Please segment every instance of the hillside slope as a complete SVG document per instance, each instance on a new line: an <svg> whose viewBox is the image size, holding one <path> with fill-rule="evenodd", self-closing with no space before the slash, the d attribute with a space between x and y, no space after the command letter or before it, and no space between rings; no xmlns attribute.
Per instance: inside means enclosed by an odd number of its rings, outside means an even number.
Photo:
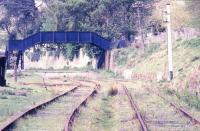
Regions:
<svg viewBox="0 0 200 131"><path fill-rule="evenodd" d="M162 92L167 96L174 101L178 100L178 103L183 103L187 106L191 107L196 110L200 111L200 38L197 38L189 40L183 41L182 40L174 42L173 47L173 57L174 77L173 81L168 81L168 74L167 51L167 45L152 44L149 48L146 49L146 53L142 54L135 48L127 48L116 50L114 52L114 71L118 73L123 75L124 78L129 79L136 82L141 81L144 86L148 86L157 89Z"/></svg>
<svg viewBox="0 0 200 131"><path fill-rule="evenodd" d="M155 76L153 77L160 75L162 76L162 80L167 80L168 71L167 54L167 45L153 44L151 44L146 50L145 54L141 54L139 50L137 48L131 47L133 48L129 48L119 49L114 51L114 70L118 72L128 70L132 72L132 78L134 74L151 74ZM173 45L173 62L175 79L173 80L178 82L180 79L183 83L183 79L186 83L186 79L192 74L196 71L197 71L200 65L199 61L200 59L200 38L194 38L194 39L183 41L176 41Z"/></svg>

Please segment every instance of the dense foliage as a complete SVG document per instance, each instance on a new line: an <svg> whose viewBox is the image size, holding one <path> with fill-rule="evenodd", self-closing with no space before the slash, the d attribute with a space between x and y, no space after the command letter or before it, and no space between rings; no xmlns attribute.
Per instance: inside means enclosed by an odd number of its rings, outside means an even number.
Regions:
<svg viewBox="0 0 200 131"><path fill-rule="evenodd" d="M109 39L113 39L114 37L119 38L123 35L130 40L131 35L135 35L137 31L137 23L138 19L137 8L132 6L137 0L46 0L47 8L43 10L42 19L43 17L42 26L42 30L62 30L75 31L73 30L80 31L93 31L98 33ZM145 17L148 13L146 8L140 8L141 17ZM139 0L144 2L144 4L149 4L149 0Z"/></svg>
<svg viewBox="0 0 200 131"><path fill-rule="evenodd" d="M129 40L137 33L139 20L144 26L144 20L149 14L150 8L146 8L145 4L146 5L150 5L153 0L47 0L41 1L43 6L36 7L34 0L23 0L17 1L9 0L5 0L1 6L3 8L4 8L6 13L1 21L1 27L7 30L9 34L16 34L21 37L26 37L34 33L39 30L46 31L92 31L97 33L111 40L118 39L124 37ZM97 52L101 53L100 49L91 45L86 47L87 51L91 56L96 56L98 53ZM143 3L136 6L132 6L139 1ZM71 48L66 51L74 48L70 45L64 48ZM139 10L140 14L137 14ZM12 21L14 17L14 22Z"/></svg>
<svg viewBox="0 0 200 131"><path fill-rule="evenodd" d="M31 34L33 34L38 31L40 24L39 14L38 10L35 6L35 4L34 0L22 0L18 1L8 0L3 0L0 4L1 11L0 26L2 29L6 30L9 36L22 38L26 37Z"/></svg>

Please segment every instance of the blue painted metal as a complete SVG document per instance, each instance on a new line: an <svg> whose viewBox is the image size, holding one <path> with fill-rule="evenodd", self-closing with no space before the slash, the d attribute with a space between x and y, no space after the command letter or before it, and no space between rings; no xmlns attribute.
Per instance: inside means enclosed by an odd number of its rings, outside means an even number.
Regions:
<svg viewBox="0 0 200 131"><path fill-rule="evenodd" d="M101 54L98 61L97 66L98 69L101 68L105 61L105 53L103 54Z"/></svg>
<svg viewBox="0 0 200 131"><path fill-rule="evenodd" d="M110 50L111 48L111 42L95 33L91 32L61 32L57 31L59 32L40 32L26 38L22 40L14 40L10 39L7 46L6 50L7 64L7 68L9 69L13 68L10 65L10 53L14 51L17 51L17 59L16 64L18 68L19 62L20 60L21 62L21 66L22 70L24 67L23 55L24 51L36 45L42 44L45 43L53 43L60 44L75 43L84 44L86 43L93 44L99 47L105 51ZM98 63L98 67L100 67L103 65L105 58L105 54L101 55Z"/></svg>
<svg viewBox="0 0 200 131"><path fill-rule="evenodd" d="M95 33L91 32L40 32L22 40L9 40L7 48L7 51L10 52L16 50L14 51L19 51L24 52L25 50L30 48L34 46L35 45L45 43L55 43L59 44L68 43L77 43L81 44L88 43L93 44L97 46L106 51L106 50L110 50L111 46L111 42L100 36Z"/></svg>
<svg viewBox="0 0 200 131"><path fill-rule="evenodd" d="M5 69L6 65L6 57L4 56L0 56L0 86L6 86L5 72L6 68Z"/></svg>

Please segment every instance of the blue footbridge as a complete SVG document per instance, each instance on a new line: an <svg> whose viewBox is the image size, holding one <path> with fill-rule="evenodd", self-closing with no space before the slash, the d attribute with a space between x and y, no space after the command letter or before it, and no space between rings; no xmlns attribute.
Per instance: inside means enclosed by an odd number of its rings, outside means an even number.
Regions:
<svg viewBox="0 0 200 131"><path fill-rule="evenodd" d="M104 65L105 67L105 61L106 55L105 57L107 51L111 50L111 45L112 45L110 41L93 32L74 32L76 31L70 32L62 32L58 31L56 32L39 32L24 39L20 40L10 39L8 42L6 50L7 64L7 68L11 68L10 63L11 60L10 59L13 51L17 52L17 58L16 62L17 68L20 64L22 69L24 68L24 64L23 55L26 50L36 45L45 44L43 43L54 44L66 44L70 43L81 44L92 44L99 47L100 48L106 53L99 57L98 66L98 68L100 68Z"/></svg>

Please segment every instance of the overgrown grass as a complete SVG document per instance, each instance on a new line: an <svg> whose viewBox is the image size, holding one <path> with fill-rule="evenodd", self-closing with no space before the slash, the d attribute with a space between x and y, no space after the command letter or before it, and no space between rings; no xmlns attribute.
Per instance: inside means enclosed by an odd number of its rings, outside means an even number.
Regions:
<svg viewBox="0 0 200 131"><path fill-rule="evenodd" d="M170 96L174 96L180 100L181 101L188 105L189 107L197 109L199 112L200 110L200 99L195 95L190 93L189 91L185 90L181 92L178 92L172 89L166 89L164 90L166 94Z"/></svg>
<svg viewBox="0 0 200 131"><path fill-rule="evenodd" d="M156 52L159 51L160 47L160 44L158 43L151 43L149 47L146 47L146 55L151 55L151 54Z"/></svg>
<svg viewBox="0 0 200 131"><path fill-rule="evenodd" d="M113 117L112 107L111 109L110 104L111 98L109 97L105 97L103 98L102 99L102 100L100 108L100 116L97 120L96 118L96 123L98 123L102 129L107 130L111 129L114 125L112 124L114 124L113 119L114 115Z"/></svg>
<svg viewBox="0 0 200 131"><path fill-rule="evenodd" d="M159 51L160 47L160 44L158 43L150 43L152 44L148 44L150 45L145 47L145 51L144 53L139 49L131 47L128 48L118 49L114 51L114 62L117 66L121 67L126 66L130 64L130 62L134 61L138 61L138 62L143 59L150 56L152 54Z"/></svg>
<svg viewBox="0 0 200 131"><path fill-rule="evenodd" d="M166 81L168 77L168 64L167 49L167 45L162 44L160 46L152 44L150 48L149 46L149 52L146 48L146 52L145 57L143 56L136 55L128 59L128 61L126 65L125 66L126 69L127 65L131 65L129 68L134 72L132 73L140 74L144 75L149 73L154 75L153 81L149 81L150 85L150 86L154 86L160 88L167 89L167 91L165 92L170 100L174 101L178 104L182 105L190 111L198 114L198 111L200 111L200 99L194 94L185 87L187 87L187 83L190 82L190 76L193 72L198 71L198 67L200 66L199 59L200 61L200 38L197 38L185 41L180 40L180 41L173 42L173 62L174 78L172 82L170 82ZM156 77L158 73L162 73L163 80L161 83L157 83L157 79ZM131 52L130 54L127 54L127 56L130 56ZM142 81L143 84L147 84L146 83ZM119 67L119 69L124 69L120 67ZM123 51L125 50L124 48ZM127 51L129 50L128 48ZM173 90L170 89L175 89Z"/></svg>
<svg viewBox="0 0 200 131"><path fill-rule="evenodd" d="M16 83L14 81L12 76L8 77L7 76L7 81L9 84L7 87L1 88L0 93L0 125L8 118L14 114L18 112L23 110L29 106L33 105L43 100L48 98L52 96L51 92L47 91L46 90L42 88L38 88L34 86L23 86ZM24 82L41 82L42 79L38 76L36 76L31 73L30 74L24 73L25 74L21 74L20 77L19 81Z"/></svg>
<svg viewBox="0 0 200 131"><path fill-rule="evenodd" d="M82 108L80 112L80 116L77 118L76 118L73 126L73 130L78 131L82 130L86 130L90 131L95 130L109 131L115 129L118 124L116 122L116 118L114 110L112 107L113 105L113 98L116 98L114 97L108 96L108 94L104 92L102 92L96 96L95 99L90 100L87 104L87 106L86 108Z"/></svg>
<svg viewBox="0 0 200 131"><path fill-rule="evenodd" d="M127 52L116 52L115 56L116 56L117 59L116 60L117 65L122 66L126 64L127 64L128 57Z"/></svg>
<svg viewBox="0 0 200 131"><path fill-rule="evenodd" d="M128 47L130 48L126 48L118 49L113 51L114 61L114 62L116 65L121 67L127 65L130 60L130 58L137 56L137 49L132 47Z"/></svg>
<svg viewBox="0 0 200 131"><path fill-rule="evenodd" d="M105 78L121 78L121 76L117 73L112 72L114 71L105 70L101 69L103 70L96 70L97 74L98 73Z"/></svg>
<svg viewBox="0 0 200 131"><path fill-rule="evenodd" d="M4 89L1 93L1 95L15 95L15 92L12 90L8 89Z"/></svg>
<svg viewBox="0 0 200 131"><path fill-rule="evenodd" d="M1 122L5 121L8 118L14 114L25 109L27 107L31 105L33 105L39 101L43 100L45 97L49 97L48 95L44 95L35 93L32 93L26 96L24 95L10 95L10 92L7 96L7 94L1 95L0 100L0 124L1 126Z"/></svg>
<svg viewBox="0 0 200 131"><path fill-rule="evenodd" d="M183 43L185 45L186 49L187 47L192 48L198 48L199 50L200 46L200 38L193 38L195 39L188 40Z"/></svg>
<svg viewBox="0 0 200 131"><path fill-rule="evenodd" d="M116 95L112 96L109 95L109 91L110 89L113 85L115 82L117 86L121 86L114 80L112 80L106 81L102 80L101 83L101 90L99 90L97 95L96 95L94 99L88 101L86 108L82 108L80 111L80 114L78 118L76 118L73 126L73 130L76 131L113 131L124 130L128 131L137 130L141 127L135 123L133 124L132 118L133 118L132 110L129 104L129 102L127 96L123 94L121 89L119 88L118 87L118 92Z"/></svg>
<svg viewBox="0 0 200 131"><path fill-rule="evenodd" d="M183 101L187 104L189 105L187 106L193 107L200 111L200 99L196 96L193 94L191 94L187 91L183 92L185 93L177 94L177 96L178 98Z"/></svg>

